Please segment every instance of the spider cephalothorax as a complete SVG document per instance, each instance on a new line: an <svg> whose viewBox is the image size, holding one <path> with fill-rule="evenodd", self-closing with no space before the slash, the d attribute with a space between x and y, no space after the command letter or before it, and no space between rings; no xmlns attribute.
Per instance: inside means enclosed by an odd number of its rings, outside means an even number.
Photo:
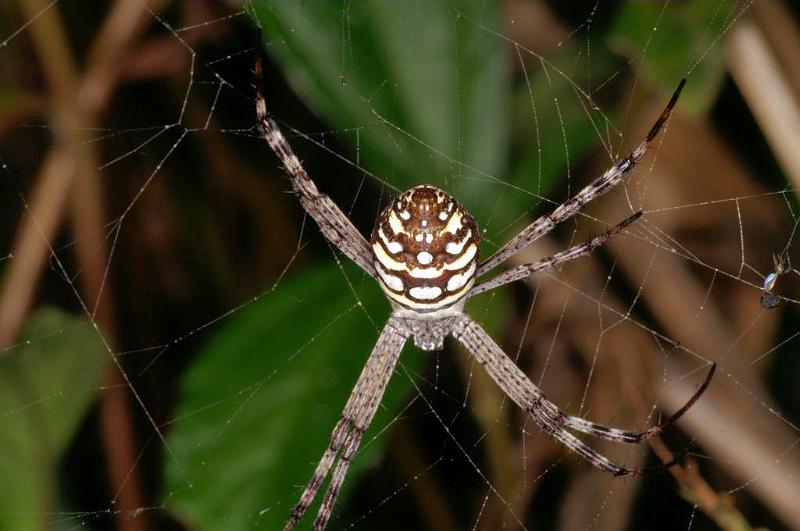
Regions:
<svg viewBox="0 0 800 531"><path fill-rule="evenodd" d="M621 430L570 415L548 400L539 389L478 323L463 311L468 298L555 267L591 252L642 216L639 211L598 236L535 262L520 264L474 285L475 281L562 222L576 215L584 204L617 185L635 167L668 118L682 88L683 80L646 138L633 151L553 211L536 219L489 257L478 264L480 236L474 219L451 195L426 184L408 190L395 199L379 216L369 243L331 199L319 191L269 113L261 91L255 95L260 132L283 163L301 205L316 222L325 238L380 284L394 307L331 435L330 442L286 523L285 531L292 530L311 505L326 477L332 476L313 527L314 531L325 529L348 468L375 413L406 341L412 336L416 345L425 350L441 349L446 336L456 337L508 396L538 426L598 468L616 476L645 474L647 470L622 466L605 457L572 433L579 432L620 443L639 444L657 435L680 418L708 387L715 369L713 363L701 387L679 410L644 432ZM257 61L256 72L260 78L262 65ZM677 459L663 465L665 469L675 464ZM774 286L765 282L765 290Z"/></svg>
<svg viewBox="0 0 800 531"><path fill-rule="evenodd" d="M397 310L407 309L409 314L429 314L438 316L449 307L463 305L467 293L474 283L479 252L480 238L475 220L464 207L445 192L428 184L412 188L399 196L380 215L373 230L371 241L375 266L381 286Z"/></svg>

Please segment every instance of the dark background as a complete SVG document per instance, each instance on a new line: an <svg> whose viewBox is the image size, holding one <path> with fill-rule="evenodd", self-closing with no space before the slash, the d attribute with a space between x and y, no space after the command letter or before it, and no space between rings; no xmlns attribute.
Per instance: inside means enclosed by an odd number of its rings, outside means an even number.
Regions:
<svg viewBox="0 0 800 531"><path fill-rule="evenodd" d="M0 156L3 166L0 205L0 420L0 529L278 529L308 478L389 308L375 287L329 247L295 201L277 161L254 129L252 66L260 38L265 44L265 91L270 107L313 178L367 234L385 201L405 188L428 181L458 196L483 226L486 254L532 218L553 208L639 142L682 77L689 82L663 137L623 190L614 191L518 257L518 265L582 240L642 208L644 219L591 258L480 298L467 308L551 398L570 413L624 428L645 428L688 398L713 360L721 367L709 392L652 451L589 441L593 447L630 466L655 466L685 446L691 452L685 466L644 478L610 479L537 431L455 344L431 355L409 347L350 474L330 528L385 529L787 529L800 527L800 515L785 502L800 493L798 441L797 273L778 278L779 308L765 310L758 305L764 275L774 270L772 254L794 257L797 166L787 154L800 145L790 114L769 114L776 101L800 108L800 38L796 6L786 2L576 2L352 3L182 1L48 2L22 0L1 5Z"/></svg>

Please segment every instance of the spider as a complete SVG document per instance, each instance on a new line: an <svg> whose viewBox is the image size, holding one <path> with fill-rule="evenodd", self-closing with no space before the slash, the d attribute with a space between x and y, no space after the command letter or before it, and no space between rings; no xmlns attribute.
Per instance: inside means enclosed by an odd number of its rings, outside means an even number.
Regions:
<svg viewBox="0 0 800 531"><path fill-rule="evenodd" d="M785 252L780 254L773 254L773 263L774 267L773 272L769 273L765 278L762 290L763 291L759 301L762 308L767 309L771 309L780 305L781 299L772 292L775 287L778 279L782 275L789 272L794 272L800 275L800 273L792 267L788 254Z"/></svg>
<svg viewBox="0 0 800 531"><path fill-rule="evenodd" d="M460 341L515 404L526 411L538 426L596 467L615 476L642 475L650 469L624 468L591 448L568 429L620 443L639 444L655 436L678 420L707 389L716 367L713 363L701 387L676 413L641 433L601 425L566 413L548 399L478 323L464 312L465 302L473 296L554 267L593 251L641 216L641 210L598 236L541 260L509 269L488 280L475 280L577 213L584 204L619 184L643 156L669 116L685 83L682 79L670 101L642 143L634 151L549 214L537 218L485 261L479 261L480 235L474 218L460 203L444 191L429 185L419 185L399 195L378 217L369 241L360 233L337 205L317 188L269 112L261 88L263 75L260 56L256 61L256 111L260 132L283 164L293 190L305 212L315 220L325 238L381 285L393 308L333 430L329 444L286 523L284 531L292 530L309 508L325 479L334 470L312 528L316 531L325 529L350 463L378 407L406 340L413 337L416 346L426 351L441 350L445 337L451 335ZM677 458L663 467L675 465Z"/></svg>

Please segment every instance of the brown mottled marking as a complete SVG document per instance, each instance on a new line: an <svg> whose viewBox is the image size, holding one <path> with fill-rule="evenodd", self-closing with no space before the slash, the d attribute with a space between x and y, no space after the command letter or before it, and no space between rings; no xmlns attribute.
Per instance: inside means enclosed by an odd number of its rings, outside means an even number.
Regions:
<svg viewBox="0 0 800 531"><path fill-rule="evenodd" d="M480 246L480 236L475 220L465 208L446 192L429 185L422 185L410 189L391 202L378 218L371 239L374 261L380 284L393 303L404 308L425 312L431 312L452 306L463 300L474 282Z"/></svg>

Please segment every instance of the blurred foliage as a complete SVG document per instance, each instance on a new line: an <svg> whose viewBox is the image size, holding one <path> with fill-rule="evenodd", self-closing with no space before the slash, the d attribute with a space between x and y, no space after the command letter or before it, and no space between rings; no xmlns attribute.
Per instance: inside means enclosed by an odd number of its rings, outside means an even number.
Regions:
<svg viewBox="0 0 800 531"><path fill-rule="evenodd" d="M59 460L96 396L107 367L108 355L94 328L84 319L78 318L56 309L44 307L31 316L13 355L0 358L0 409L2 420L0 435L0 513L5 515L0 521L0 529L18 531L49 529L53 513L59 509L57 471Z"/></svg>
<svg viewBox="0 0 800 531"><path fill-rule="evenodd" d="M0 86L0 116L2 116L9 112L13 111L15 107L19 105L22 99L22 95L17 91L10 87Z"/></svg>
<svg viewBox="0 0 800 531"><path fill-rule="evenodd" d="M553 190L571 176L571 170L598 142L598 132L613 128L613 109L607 115L575 87L576 80L591 78L606 79L619 63L609 54L601 50L589 60L574 60L579 51L576 46L569 44L558 49L540 68L535 68L532 73L525 73L529 82L517 83L513 95L512 148L512 165L504 182L531 192L527 194L508 193L508 186L498 187L495 193L504 194L505 202L494 209L501 214L492 216L491 223L493 237L497 242L501 242L530 219L528 215L518 219L520 213L546 210L554 205Z"/></svg>
<svg viewBox="0 0 800 531"><path fill-rule="evenodd" d="M611 47L630 59L637 74L644 76L646 82L656 84L664 94L670 94L680 79L691 74L691 79L681 97L681 108L699 114L705 114L717 97L725 72L723 50L719 40L739 8L733 3L704 1L700 2L681 2L670 5L669 9L659 3L641 2L626 2L615 19L609 34L609 43Z"/></svg>

